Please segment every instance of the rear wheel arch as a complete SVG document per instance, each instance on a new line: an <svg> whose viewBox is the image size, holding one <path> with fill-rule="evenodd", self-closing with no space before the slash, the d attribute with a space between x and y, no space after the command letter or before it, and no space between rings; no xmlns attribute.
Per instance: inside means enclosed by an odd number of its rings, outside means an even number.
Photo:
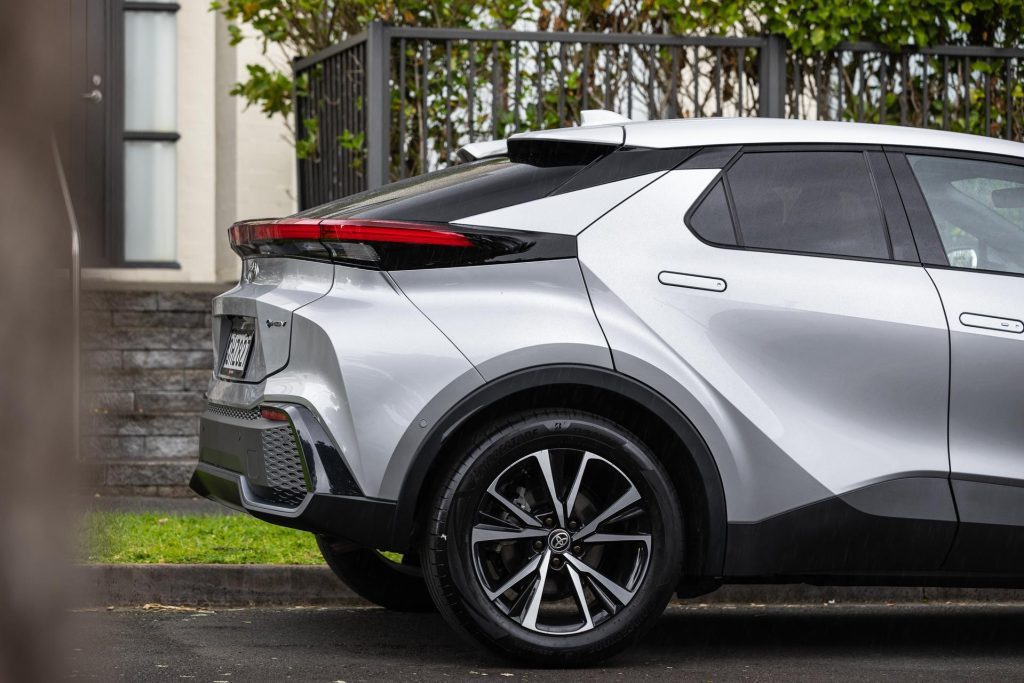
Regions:
<svg viewBox="0 0 1024 683"><path fill-rule="evenodd" d="M719 576L724 563L727 522L725 494L716 463L706 443L690 420L670 401L650 387L621 373L593 366L575 365L549 365L517 371L488 382L456 404L434 425L415 454L401 486L395 518L394 537L397 547L411 546L423 531L422 512L454 452L450 454L445 451L486 422L525 408L565 407L589 411L619 424L635 434L653 449L670 475L683 504L687 538L694 542L684 561L684 580Z"/></svg>

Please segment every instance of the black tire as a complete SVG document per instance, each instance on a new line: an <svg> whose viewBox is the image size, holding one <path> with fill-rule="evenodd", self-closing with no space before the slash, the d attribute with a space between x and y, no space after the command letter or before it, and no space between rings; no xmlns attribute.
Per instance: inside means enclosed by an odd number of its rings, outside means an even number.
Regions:
<svg viewBox="0 0 1024 683"><path fill-rule="evenodd" d="M562 408L520 413L488 424L453 449L454 460L434 492L422 558L426 582L443 616L457 630L505 656L534 666L587 666L624 650L649 629L662 613L676 586L682 565L684 527L680 507L671 480L650 449L627 430L600 416ZM545 539L492 540L491 531L506 534L505 524L522 525L515 533L547 531L530 525L529 517L549 526L553 513L541 511L545 504L561 516ZM615 554L625 554L629 580L604 592L594 573L604 561L622 559ZM515 484L538 476L530 473L534 461L547 487L549 504ZM646 565L640 574L636 568L644 554L642 547L607 542L613 535L621 539L647 536ZM582 506L602 497L616 502L599 508L595 503L591 520ZM519 491L514 502L507 495L496 510L494 490ZM494 599L494 595L530 567L538 569ZM564 613L545 606L547 600L576 605ZM626 496L639 495L639 501L611 513ZM612 605L611 596L628 595L622 605ZM568 541L554 537L572 528ZM611 516L597 525L590 524L607 513ZM628 584L632 593L615 592ZM605 555L593 565L595 551ZM614 533L627 525L632 533ZM541 625L540 613L552 623ZM589 466L597 472L581 474ZM510 507L513 502L526 517ZM619 474L627 481L616 483Z"/></svg>
<svg viewBox="0 0 1024 683"><path fill-rule="evenodd" d="M393 611L404 612L432 612L436 610L419 567L395 562L382 555L375 549L363 548L354 548L349 544L318 535L317 542L324 559L335 574L358 595L375 604Z"/></svg>

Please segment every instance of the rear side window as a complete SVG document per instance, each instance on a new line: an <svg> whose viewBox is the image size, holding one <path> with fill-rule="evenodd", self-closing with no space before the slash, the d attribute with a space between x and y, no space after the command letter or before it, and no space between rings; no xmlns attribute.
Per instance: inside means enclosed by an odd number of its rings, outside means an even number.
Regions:
<svg viewBox="0 0 1024 683"><path fill-rule="evenodd" d="M584 168L584 163L560 165L538 165L511 162L506 158L495 158L463 164L393 183L378 189L359 193L298 214L310 218L356 218L434 222L443 223L545 197Z"/></svg>
<svg viewBox="0 0 1024 683"><path fill-rule="evenodd" d="M829 255L883 259L891 259L887 233L866 160L861 152L810 151L806 152L746 152L727 172L742 246L761 249Z"/></svg>
<svg viewBox="0 0 1024 683"><path fill-rule="evenodd" d="M733 246L737 244L735 231L728 204L723 182L719 181L705 197L698 207L690 216L690 226L702 239L712 243Z"/></svg>
<svg viewBox="0 0 1024 683"><path fill-rule="evenodd" d="M950 265L958 268L979 269L1024 274L1024 167L1002 163L944 157L909 155L908 159L933 217Z"/></svg>

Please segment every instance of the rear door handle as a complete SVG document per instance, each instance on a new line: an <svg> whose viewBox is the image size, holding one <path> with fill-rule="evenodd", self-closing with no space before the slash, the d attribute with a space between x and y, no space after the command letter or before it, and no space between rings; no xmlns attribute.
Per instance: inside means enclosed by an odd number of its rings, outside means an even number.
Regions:
<svg viewBox="0 0 1024 683"><path fill-rule="evenodd" d="M1024 334L1024 322L1018 320L964 312L960 316L960 322L965 326L1017 334Z"/></svg>
<svg viewBox="0 0 1024 683"><path fill-rule="evenodd" d="M720 278L708 276L689 274L668 271L664 271L659 274L658 278L660 283L666 285L717 292L724 292L727 287L726 281Z"/></svg>

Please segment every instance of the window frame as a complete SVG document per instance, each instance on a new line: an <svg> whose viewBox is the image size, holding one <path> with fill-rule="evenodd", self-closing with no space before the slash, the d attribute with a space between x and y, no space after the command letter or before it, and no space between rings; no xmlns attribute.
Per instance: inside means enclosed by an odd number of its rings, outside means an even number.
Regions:
<svg viewBox="0 0 1024 683"><path fill-rule="evenodd" d="M182 6L177 2L150 2L131 0L111 0L109 24L110 75L108 92L110 97L109 123L107 140L108 152L108 236L111 253L107 256L111 267L136 269L140 268L181 269L179 261L147 261L129 260L125 258L125 143L131 141L177 142L181 137L179 132L127 130L125 126L126 95L125 90L126 70L124 51L125 47L125 12L129 11L170 13L176 15Z"/></svg>
<svg viewBox="0 0 1024 683"><path fill-rule="evenodd" d="M774 253L808 257L837 259L906 265L921 266L921 260L902 205L889 207L882 200L883 187L889 195L898 187L890 169L888 173L879 167L878 159L884 152L883 146L877 145L826 143L766 143L742 145L723 166L684 214L684 223L691 234L702 243L715 248L764 253ZM742 243L742 228L739 223L728 172L746 153L777 153L796 152L857 152L862 154L876 201L889 254L887 258L834 254L748 246ZM723 184L737 241L735 245L714 243L706 240L694 229L691 219L720 180ZM912 258L896 258L896 254L914 255ZM709 146L701 151L713 148Z"/></svg>
<svg viewBox="0 0 1024 683"><path fill-rule="evenodd" d="M1018 273L979 268L966 268L950 264L936 223L909 161L908 156L928 156L1006 164L1024 167L1024 158L1011 156L940 148L897 146L886 146L885 151L891 166L910 221L912 231L921 251L922 264L930 268L1023 278L1024 273Z"/></svg>

